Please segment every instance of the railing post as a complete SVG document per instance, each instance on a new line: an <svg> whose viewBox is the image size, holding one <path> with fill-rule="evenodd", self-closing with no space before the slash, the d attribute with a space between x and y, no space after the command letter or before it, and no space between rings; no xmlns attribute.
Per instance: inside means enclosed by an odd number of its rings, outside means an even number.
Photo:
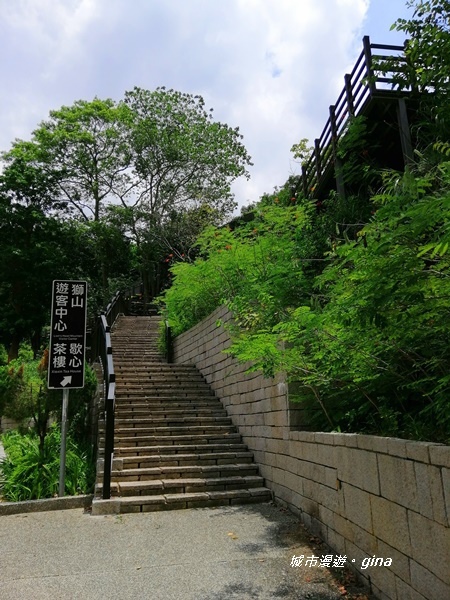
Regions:
<svg viewBox="0 0 450 600"><path fill-rule="evenodd" d="M348 112L350 116L354 116L355 111L354 106L353 97L353 93L351 79L351 75L349 74L345 74L344 78L345 82L345 88L348 111Z"/></svg>
<svg viewBox="0 0 450 600"><path fill-rule="evenodd" d="M335 174L336 184L338 194L341 198L345 198L345 188L342 171L342 162L338 156L337 149L337 139L338 135L337 128L335 110L335 106L333 105L329 107L330 118L330 122L332 135L332 147L334 163Z"/></svg>
<svg viewBox="0 0 450 600"><path fill-rule="evenodd" d="M372 56L371 45L369 36L364 36L363 41L363 46L366 66L366 70L369 90L371 97L376 93L376 86L372 62Z"/></svg>
<svg viewBox="0 0 450 600"><path fill-rule="evenodd" d="M314 145L314 149L315 161L316 169L317 183L319 183L321 176L321 171L320 150L320 141L319 139L315 139Z"/></svg>

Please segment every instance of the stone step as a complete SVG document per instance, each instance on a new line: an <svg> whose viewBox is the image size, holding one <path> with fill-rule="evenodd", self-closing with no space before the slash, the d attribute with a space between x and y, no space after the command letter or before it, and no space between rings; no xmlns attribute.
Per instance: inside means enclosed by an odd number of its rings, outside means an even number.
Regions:
<svg viewBox="0 0 450 600"><path fill-rule="evenodd" d="M208 416L200 417L195 416L191 417L173 416L175 417L140 417L136 419L129 419L115 418L115 430L127 428L132 430L137 429L141 430L150 427L156 428L163 427L167 428L180 427L189 427L192 425L195 427L202 427L212 425L228 425L232 426L231 418L227 416L211 417Z"/></svg>
<svg viewBox="0 0 450 600"><path fill-rule="evenodd" d="M189 390L175 389L173 390L168 388L163 390L152 390L148 391L142 390L128 391L123 389L116 392L116 396L117 400L124 400L141 401L144 399L160 398L175 399L184 399L188 398L193 399L215 398L214 392L206 388L202 390Z"/></svg>
<svg viewBox="0 0 450 600"><path fill-rule="evenodd" d="M133 456L115 457L113 464L113 475L115 479L127 479L131 481L146 479L159 479L163 476L168 478L185 476L192 477L199 475L214 477L221 477L224 473L240 471L245 471L244 475L254 475L258 474L258 468L253 463L253 453L248 451L241 452L221 452L174 454L155 454L151 456Z"/></svg>
<svg viewBox="0 0 450 600"><path fill-rule="evenodd" d="M96 516L108 514L118 514L192 508L197 508L252 503L269 502L272 498L272 494L266 487L239 490L200 492L196 492L181 494L165 494L146 496L141 495L109 499L111 500L94 499L92 505L92 515Z"/></svg>
<svg viewBox="0 0 450 600"><path fill-rule="evenodd" d="M116 384L137 385L146 385L151 384L158 385L168 383L183 385L186 384L193 384L206 386L208 385L204 380L200 374L196 376L196 375L188 373L184 374L173 373L169 372L165 373L142 373L124 372L119 370L115 373L116 377Z"/></svg>
<svg viewBox="0 0 450 600"><path fill-rule="evenodd" d="M167 493L183 494L197 492L229 491L241 489L260 488L263 484L263 478L259 476L230 476L232 477L206 478L177 478L142 481L119 481L117 487L117 494L122 497L143 495L147 496L154 495L161 495Z"/></svg>
<svg viewBox="0 0 450 600"><path fill-rule="evenodd" d="M219 413L223 416L227 415L226 410L220 402L214 396L205 396L202 398L187 397L173 400L161 397L155 397L152 399L131 402L127 398L123 403L121 399L116 400L116 415L120 412L129 414L135 416L139 414L143 416L150 416L154 414L161 414L165 413L174 415L187 413L192 414L199 411L199 414L215 413Z"/></svg>
<svg viewBox="0 0 450 600"><path fill-rule="evenodd" d="M195 445L199 444L220 443L228 443L228 441L239 443L241 440L241 435L236 432L217 433L209 432L210 433L193 435L192 433L172 435L173 436L155 434L151 435L129 436L115 436L115 449L128 448L135 446L139 448L144 446L159 445L171 446L181 444ZM104 436L100 435L99 443L100 447L104 447Z"/></svg>
<svg viewBox="0 0 450 600"><path fill-rule="evenodd" d="M119 438L129 438L153 435L164 436L195 435L218 434L235 433L235 428L231 425L224 425L176 426L163 426L155 427L149 426L145 427L137 427L133 428L117 427L115 429L115 435Z"/></svg>
<svg viewBox="0 0 450 600"><path fill-rule="evenodd" d="M210 387L203 382L179 381L174 380L174 381L163 382L153 381L150 380L144 384L140 384L133 382L125 383L117 382L117 393L121 393L124 391L130 392L134 390L138 392L145 391L152 391L156 389L160 392L165 391L169 391L181 389L183 392L196 391L211 393Z"/></svg>
<svg viewBox="0 0 450 600"><path fill-rule="evenodd" d="M208 417L215 418L213 417L221 418L228 417L225 409L218 408L217 406L213 407L194 408L184 407L177 409L168 409L164 407L151 409L144 407L140 409L133 408L132 410L128 408L122 408L118 406L115 411L116 423L124 421L146 419L150 418L171 419L181 417L197 418Z"/></svg>
<svg viewBox="0 0 450 600"><path fill-rule="evenodd" d="M151 400L136 402L127 401L123 402L116 401L116 414L119 412L139 413L144 411L148 412L153 411L162 411L166 410L185 411L210 409L217 410L223 410L221 403L218 407L218 402L216 398L211 397L202 400L198 400L186 398L177 400L172 400L172 398L157 397Z"/></svg>
<svg viewBox="0 0 450 600"><path fill-rule="evenodd" d="M125 458L129 456L134 458L139 457L143 457L155 455L174 456L181 454L186 454L193 453L201 455L205 454L227 452L247 452L247 446L243 443L218 443L205 443L201 444L184 444L158 445L138 447L127 447L117 448L114 453L114 458Z"/></svg>

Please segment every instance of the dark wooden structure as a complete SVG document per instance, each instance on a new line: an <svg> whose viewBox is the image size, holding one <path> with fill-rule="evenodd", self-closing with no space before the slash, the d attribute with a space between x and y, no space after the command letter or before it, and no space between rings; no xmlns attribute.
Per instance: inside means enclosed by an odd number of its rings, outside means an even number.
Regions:
<svg viewBox="0 0 450 600"><path fill-rule="evenodd" d="M402 169L413 161L413 151L408 114L408 105L411 89L406 86L408 67L403 46L372 44L367 35L363 40L363 49L351 73L344 76L345 85L335 104L330 107L328 120L319 138L314 141L314 150L308 160L302 167L302 187L306 197L319 199L325 197L334 188L340 196L345 196L345 187L341 172L337 150L339 140L345 133L352 118L361 114L377 124L376 137L381 150L383 166L393 168Z"/></svg>

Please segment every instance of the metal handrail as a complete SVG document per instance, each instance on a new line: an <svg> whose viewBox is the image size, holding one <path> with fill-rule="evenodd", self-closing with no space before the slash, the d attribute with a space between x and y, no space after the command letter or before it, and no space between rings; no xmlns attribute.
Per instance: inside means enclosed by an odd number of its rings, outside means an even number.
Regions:
<svg viewBox="0 0 450 600"><path fill-rule="evenodd" d="M116 292L113 298L104 311L98 318L97 328L96 353L101 363L103 372L104 394L104 418L105 422L104 437L104 461L103 482L102 499L109 499L111 495L111 478L112 464L114 456L114 432L115 410L115 376L111 338L111 329L118 316L124 312L125 300L123 296L120 292Z"/></svg>
<svg viewBox="0 0 450 600"><path fill-rule="evenodd" d="M362 113L366 105L372 98L398 94L398 75L405 72L407 62L404 52L404 46L371 44L369 36L364 36L363 41L363 48L351 73L345 75L345 86L334 105L330 106L330 115L320 136L315 140L314 149L309 158L302 167L302 185L305 196L311 198L316 197L317 189L326 172L334 166L337 143L339 139L346 130L352 117ZM384 51L375 55L372 50Z"/></svg>

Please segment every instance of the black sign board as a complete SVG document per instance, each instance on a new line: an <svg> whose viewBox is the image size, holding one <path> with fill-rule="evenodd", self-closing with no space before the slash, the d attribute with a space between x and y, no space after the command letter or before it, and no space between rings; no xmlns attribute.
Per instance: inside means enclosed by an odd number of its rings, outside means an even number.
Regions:
<svg viewBox="0 0 450 600"><path fill-rule="evenodd" d="M72 389L84 387L84 372L86 337L87 282L81 281L53 280L52 300L48 379L48 388L53 389Z"/></svg>

